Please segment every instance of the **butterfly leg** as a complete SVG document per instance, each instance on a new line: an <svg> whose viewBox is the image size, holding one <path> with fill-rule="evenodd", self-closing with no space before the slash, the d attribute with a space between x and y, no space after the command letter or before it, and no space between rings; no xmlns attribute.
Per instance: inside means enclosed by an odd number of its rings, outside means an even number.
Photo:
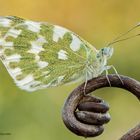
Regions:
<svg viewBox="0 0 140 140"><path fill-rule="evenodd" d="M84 88L84 96L87 96L86 92L87 80L87 71L86 73L86 78Z"/></svg>
<svg viewBox="0 0 140 140"><path fill-rule="evenodd" d="M115 73L118 77L123 85L124 85L124 83L121 78L115 67L112 65L106 67L109 67L106 69L111 69L112 68L113 69Z"/></svg>
<svg viewBox="0 0 140 140"><path fill-rule="evenodd" d="M106 76L108 83L110 86L111 88L111 84L108 76L108 69L110 68L106 68L105 70L106 74Z"/></svg>
<svg viewBox="0 0 140 140"><path fill-rule="evenodd" d="M116 69L112 64L111 67L115 72L118 77L123 85L124 85L124 83L121 78Z"/></svg>

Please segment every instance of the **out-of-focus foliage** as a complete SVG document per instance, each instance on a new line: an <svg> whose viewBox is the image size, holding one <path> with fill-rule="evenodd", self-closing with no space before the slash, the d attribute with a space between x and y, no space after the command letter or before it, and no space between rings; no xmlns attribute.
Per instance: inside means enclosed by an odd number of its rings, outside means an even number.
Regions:
<svg viewBox="0 0 140 140"><path fill-rule="evenodd" d="M133 1L127 0L85 0L87 1L79 0L72 0L68 1L64 0L0 0L0 16L10 15L14 15L28 19L51 22L68 28L75 32L94 45L98 48L104 47L108 42L121 33L127 30L140 21L140 0L134 0ZM6 136L0 135L0 139L5 140L36 140L40 139L53 140L67 140L65 139L80 140L84 138L76 136L68 131L63 124L61 118L61 110L64 101L68 95L78 84L69 85L55 88L42 90L32 93L28 93L17 88L10 77L3 65L0 62L0 133L6 132L10 132L11 136ZM110 103L111 108L110 112L112 119L110 123L106 125L105 133L94 139L96 140L113 140L118 138L125 132L139 122L140 118L139 103L131 94L123 90L113 88L111 89L107 88L98 91L96 94L105 100ZM137 38L124 42L115 45L115 51L113 56L109 63L114 65L119 73L132 77L140 81L140 38ZM138 33L140 29L136 29L132 34Z"/></svg>

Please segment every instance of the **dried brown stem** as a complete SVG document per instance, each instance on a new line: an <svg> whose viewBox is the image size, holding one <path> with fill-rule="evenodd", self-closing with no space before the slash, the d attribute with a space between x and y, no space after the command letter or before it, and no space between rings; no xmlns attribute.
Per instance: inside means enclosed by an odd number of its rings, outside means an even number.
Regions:
<svg viewBox="0 0 140 140"><path fill-rule="evenodd" d="M84 83L83 83L70 94L66 101L63 109L62 116L64 122L67 128L76 134L82 136L87 137L91 137L100 135L103 131L104 130L103 125L103 124L109 122L110 118L107 112L109 108L107 104L102 100L95 97L88 96L84 96ZM124 89L129 91L139 99L140 99L140 83L137 81L133 79L126 76L120 76L123 82L123 85L117 75L108 75L110 82L112 87L116 87ZM95 78L88 81L86 88L86 94L87 94L101 88L110 86L107 81L106 76L102 76ZM130 131L120 139L123 140L127 140L124 138L128 137L127 138L131 136L131 140L136 140L140 139L140 127L138 126L131 131ZM79 109L77 112L77 108Z"/></svg>
<svg viewBox="0 0 140 140"><path fill-rule="evenodd" d="M129 131L123 136L119 139L121 140L140 140L140 122L139 124Z"/></svg>

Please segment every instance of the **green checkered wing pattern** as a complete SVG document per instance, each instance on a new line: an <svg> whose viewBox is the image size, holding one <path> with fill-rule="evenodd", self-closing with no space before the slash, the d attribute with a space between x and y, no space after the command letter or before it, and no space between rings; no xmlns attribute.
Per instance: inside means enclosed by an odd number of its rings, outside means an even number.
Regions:
<svg viewBox="0 0 140 140"><path fill-rule="evenodd" d="M89 52L92 52L92 60L96 59L95 58L96 51L95 48L91 49L91 45L72 32L64 28L59 26L41 22L36 22L16 17L0 17L0 58L17 85L22 89L29 91L33 91L39 89L55 86L61 85L67 83L73 82L85 78L85 74L88 57Z"/></svg>

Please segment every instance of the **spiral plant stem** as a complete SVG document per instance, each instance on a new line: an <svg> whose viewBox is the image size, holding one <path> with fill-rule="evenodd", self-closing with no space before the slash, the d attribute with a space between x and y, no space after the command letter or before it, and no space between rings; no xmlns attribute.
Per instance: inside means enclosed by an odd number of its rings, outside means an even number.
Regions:
<svg viewBox="0 0 140 140"><path fill-rule="evenodd" d="M84 83L82 84L73 91L69 96L66 101L62 112L62 116L64 123L69 130L76 134L80 136L87 137L94 137L100 135L103 131L104 130L103 125L108 122L109 122L110 118L109 114L107 112L109 108L109 106L101 99L95 98L97 97L88 96L84 96L85 93L88 94L98 89L106 87L110 87L111 88L107 81L106 76L101 76L96 78L95 78L88 81L84 92ZM114 75L108 75L108 77L110 81L112 87L116 87L124 89L129 91L134 95L140 100L140 83L137 81L129 77L120 75L120 77L123 82L123 85L122 83L116 74ZM122 140L139 140L140 138L140 124L124 135L121 139Z"/></svg>

